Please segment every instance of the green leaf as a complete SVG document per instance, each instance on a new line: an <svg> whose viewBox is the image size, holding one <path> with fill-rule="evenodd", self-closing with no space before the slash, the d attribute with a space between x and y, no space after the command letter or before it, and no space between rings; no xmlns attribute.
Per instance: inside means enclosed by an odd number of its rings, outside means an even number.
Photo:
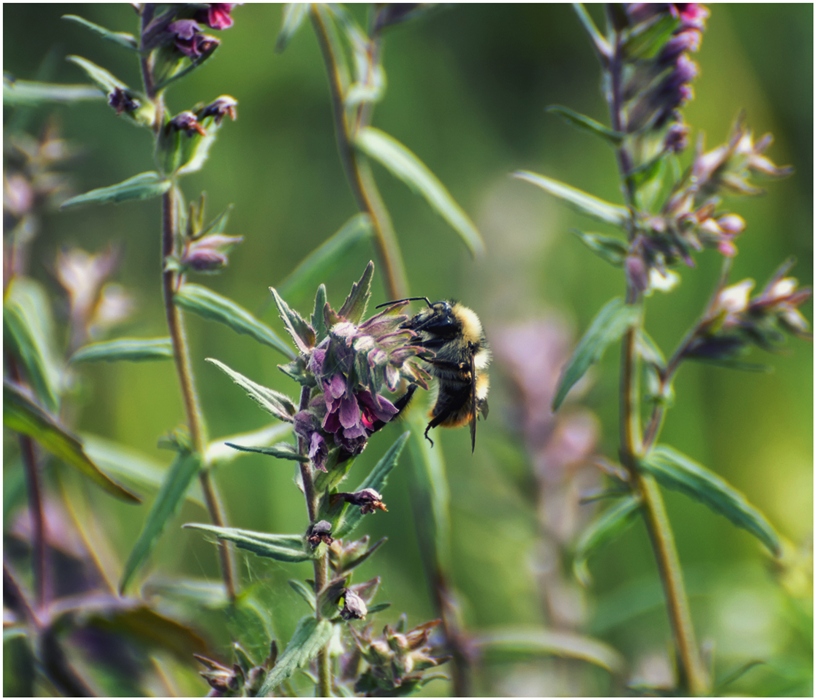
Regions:
<svg viewBox="0 0 816 700"><path fill-rule="evenodd" d="M314 347L316 339L315 331L300 315L297 311L291 309L278 293L275 288L269 287L272 294L282 320L287 331L294 341L299 350L303 352L307 352Z"/></svg>
<svg viewBox="0 0 816 700"><path fill-rule="evenodd" d="M171 338L167 337L146 339L138 338L122 338L114 340L94 343L83 346L74 353L70 359L71 362L107 361L146 361L172 359L174 355Z"/></svg>
<svg viewBox="0 0 816 700"><path fill-rule="evenodd" d="M622 267L629 249L626 242L617 237L594 233L589 233L574 229L569 231L575 235L591 250L604 260L617 267Z"/></svg>
<svg viewBox="0 0 816 700"><path fill-rule="evenodd" d="M566 631L556 631L533 627L506 627L483 633L474 639L475 644L484 655L486 661L507 661L512 662L527 661L534 658L553 657L579 659L600 667L614 674L622 673L625 668L625 662L622 656L610 646L594 638Z"/></svg>
<svg viewBox="0 0 816 700"><path fill-rule="evenodd" d="M514 177L526 181L539 187L550 194L563 200L574 209L600 221L619 227L624 227L630 216L626 208L602 200L581 190L545 176L525 171L514 172Z"/></svg>
<svg viewBox="0 0 816 700"><path fill-rule="evenodd" d="M600 137L608 143L614 146L618 146L623 140L625 134L613 130L592 119L569 108L558 105L547 107L547 111L558 115L574 126Z"/></svg>
<svg viewBox="0 0 816 700"><path fill-rule="evenodd" d="M289 643L273 668L268 674L258 694L261 698L267 696L298 669L306 667L330 639L333 632L333 625L327 620L317 620L310 615L301 619Z"/></svg>
<svg viewBox="0 0 816 700"><path fill-rule="evenodd" d="M241 453L228 446L229 443L239 443L247 447L260 447L272 445L288 437L291 433L292 427L289 423L280 424L276 423L257 430L223 437L213 441L207 446L205 453L205 464L209 466L216 465L223 465L234 461Z"/></svg>
<svg viewBox="0 0 816 700"><path fill-rule="evenodd" d="M643 23L634 31L629 32L629 36L622 46L623 51L628 59L649 58L655 55L665 44L680 24L680 20L669 13L665 13L649 24Z"/></svg>
<svg viewBox="0 0 816 700"><path fill-rule="evenodd" d="M59 209L63 210L88 204L106 204L110 203L117 204L125 201L150 199L162 195L171 188L171 181L162 178L157 172L149 171L132 177L120 183L111 186L99 188L71 198L62 203Z"/></svg>
<svg viewBox="0 0 816 700"><path fill-rule="evenodd" d="M663 371L666 366L666 360L663 352L647 332L641 328L638 333L637 342L637 351L643 361Z"/></svg>
<svg viewBox="0 0 816 700"><path fill-rule="evenodd" d="M305 600L312 610L316 610L316 597L313 589L305 583L299 580L289 580L288 582L291 587Z"/></svg>
<svg viewBox="0 0 816 700"><path fill-rule="evenodd" d="M553 411L557 411L569 391L593 364L601 359L607 347L621 338L628 328L636 323L640 315L640 306L626 305L621 298L614 298L602 308L582 338L566 366L560 379L553 403Z"/></svg>
<svg viewBox="0 0 816 700"><path fill-rule="evenodd" d="M360 322L365 314L366 309L371 295L371 282L373 278L374 266L373 262L369 261L360 280L352 284L352 289L338 312L339 316L356 324Z"/></svg>
<svg viewBox="0 0 816 700"><path fill-rule="evenodd" d="M589 556L601 546L618 536L633 522L640 506L639 498L629 495L609 507L592 521L582 533L575 550L573 565L573 572L582 585L588 586L591 581L587 563Z"/></svg>
<svg viewBox="0 0 816 700"><path fill-rule="evenodd" d="M124 47L133 51L138 51L138 46L136 40L131 34L122 32L113 32L101 26L75 15L63 15L62 19L77 23L104 39Z"/></svg>
<svg viewBox="0 0 816 700"><path fill-rule="evenodd" d="M127 85L114 76L106 70L86 59L75 55L69 55L66 60L77 65L85 71L88 76L106 95L112 92L117 88L127 90Z"/></svg>
<svg viewBox="0 0 816 700"><path fill-rule="evenodd" d="M188 452L179 452L167 472L166 477L151 507L149 514L125 565L119 588L120 594L123 594L136 571L142 566L155 546L168 521L178 510L188 488L200 469L201 464L200 455Z"/></svg>
<svg viewBox="0 0 816 700"><path fill-rule="evenodd" d="M351 218L343 227L307 256L286 278L277 288L280 295L286 299L298 298L307 294L341 266L349 253L359 241L372 237L371 219L365 214L358 214ZM315 325L313 316L311 325ZM320 315L322 320L322 305Z"/></svg>
<svg viewBox="0 0 816 700"><path fill-rule="evenodd" d="M409 413L408 421L411 433L410 446L412 469L410 488L412 508L427 579L432 582L439 572L446 571L451 560L450 551L450 520L449 505L450 497L446 474L443 452L439 445L434 450L424 436L426 424L423 411L414 410Z"/></svg>
<svg viewBox="0 0 816 700"><path fill-rule="evenodd" d="M141 591L145 600L155 597L172 601L176 601L190 605L197 611L203 608L211 610L222 610L229 604L223 581L219 580L209 580L180 577L151 579L144 584Z"/></svg>
<svg viewBox="0 0 816 700"><path fill-rule="evenodd" d="M214 534L218 539L232 541L240 548L250 551L257 555L271 558L279 561L290 562L299 562L312 560L315 556L306 550L303 537L299 535L288 535L272 534L227 527L220 527L208 524L188 523L183 526L184 528L195 529Z"/></svg>
<svg viewBox="0 0 816 700"><path fill-rule="evenodd" d="M287 443L270 446L247 446L231 443L226 443L226 445L235 450L262 454L272 456L281 459L302 462L308 461L308 458L298 453L297 446Z"/></svg>
<svg viewBox="0 0 816 700"><path fill-rule="evenodd" d="M474 224L452 197L444 186L422 161L402 144L387 134L373 127L365 127L359 131L355 139L355 144L361 151L381 164L395 176L423 196L432 208L457 232L473 255L480 255L484 253L484 244L480 235Z"/></svg>
<svg viewBox="0 0 816 700"><path fill-rule="evenodd" d="M84 448L89 457L101 468L126 484L140 490L158 491L164 482L167 474L167 466L156 461L136 449L84 432L82 438ZM185 494L186 500L202 507L206 507L200 485L195 481Z"/></svg>
<svg viewBox="0 0 816 700"><path fill-rule="evenodd" d="M62 366L54 346L56 336L50 302L44 288L36 281L15 275L7 292L4 307L4 339L8 348L21 363L37 397L52 414L57 412L62 382Z"/></svg>
<svg viewBox="0 0 816 700"><path fill-rule="evenodd" d="M64 427L16 386L4 380L3 403L3 411L4 425L12 430L35 439L42 447L59 459L75 468L109 493L123 500L134 503L141 502L138 497L108 477L90 458L83 449L82 443Z"/></svg>
<svg viewBox="0 0 816 700"><path fill-rule="evenodd" d="M654 448L640 461L640 467L668 488L680 491L707 506L715 512L726 517L735 525L748 531L760 540L776 556L780 556L781 550L779 536L761 512L749 503L743 494L735 489L723 479L685 455L670 447L661 445Z"/></svg>
<svg viewBox="0 0 816 700"><path fill-rule="evenodd" d="M235 302L203 286L187 283L174 295L174 302L179 306L203 317L226 325L236 332L248 335L256 340L277 350L290 359L294 359L295 355L291 348L270 328Z"/></svg>
<svg viewBox="0 0 816 700"><path fill-rule="evenodd" d="M573 3L573 7L581 23L592 41L597 54L601 57L607 58L612 54L608 43L600 32L591 18L581 3Z"/></svg>
<svg viewBox="0 0 816 700"><path fill-rule="evenodd" d="M4 77L3 84L3 104L7 107L27 107L36 106L46 103L60 103L69 104L82 101L101 100L105 98L105 94L99 91L96 87L89 85L58 84L21 80L11 81Z"/></svg>
<svg viewBox="0 0 816 700"><path fill-rule="evenodd" d="M293 401L286 395L258 384L235 371L219 361L212 358L206 358L208 362L214 364L225 373L265 410L281 420L291 423L297 409Z"/></svg>
<svg viewBox="0 0 816 700"><path fill-rule="evenodd" d="M288 3L284 5L282 26L276 40L275 51L279 53L283 52L294 35L303 23L309 12L310 7L308 3Z"/></svg>
<svg viewBox="0 0 816 700"><path fill-rule="evenodd" d="M369 474L354 491L360 491L367 488L372 488L381 493L386 485L387 477L395 466L411 433L405 432L398 438L378 462ZM363 517L360 508L345 503L342 509L333 522L332 535L336 538L345 538L351 533Z"/></svg>

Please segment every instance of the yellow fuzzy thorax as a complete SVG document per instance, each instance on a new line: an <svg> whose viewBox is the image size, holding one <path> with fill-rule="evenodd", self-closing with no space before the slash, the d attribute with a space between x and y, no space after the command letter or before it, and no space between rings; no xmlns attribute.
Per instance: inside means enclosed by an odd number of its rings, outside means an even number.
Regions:
<svg viewBox="0 0 816 700"><path fill-rule="evenodd" d="M464 340L469 343L479 343L483 335L483 331L481 323L477 315L470 309L457 302L453 307L453 315L462 323L462 335Z"/></svg>

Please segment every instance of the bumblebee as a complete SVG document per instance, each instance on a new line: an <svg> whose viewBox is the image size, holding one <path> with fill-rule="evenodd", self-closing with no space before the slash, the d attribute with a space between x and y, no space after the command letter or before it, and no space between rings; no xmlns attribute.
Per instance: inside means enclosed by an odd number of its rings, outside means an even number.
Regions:
<svg viewBox="0 0 816 700"><path fill-rule="evenodd" d="M429 351L425 361L431 374L437 381L436 397L425 432L425 437L434 445L427 431L440 425L446 427L459 427L469 423L473 450L475 450L476 422L478 417L488 415L487 395L489 386L489 380L486 370L491 358L490 351L478 316L470 309L455 301L439 301L432 304L427 297L413 297L398 301L424 301L429 307L403 323L401 327L417 333L418 337L413 343ZM399 302L393 301L380 306L388 306Z"/></svg>

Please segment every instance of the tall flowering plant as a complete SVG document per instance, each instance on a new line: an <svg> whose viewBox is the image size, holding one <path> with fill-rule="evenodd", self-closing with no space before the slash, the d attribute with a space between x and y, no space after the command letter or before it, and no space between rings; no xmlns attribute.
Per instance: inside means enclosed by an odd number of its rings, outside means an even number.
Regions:
<svg viewBox="0 0 816 700"><path fill-rule="evenodd" d="M593 252L622 271L626 296L611 300L597 315L564 368L552 404L557 410L572 387L613 342L621 341L619 463L607 469L612 483L608 495L612 501L577 542L576 573L587 581L586 559L596 548L640 516L647 526L661 578L673 634L678 671L672 691L700 695L712 693L712 679L703 663L694 632L681 568L660 487L682 491L756 536L776 557L781 554L780 538L766 518L724 479L673 447L659 442L663 421L674 395L674 381L681 366L694 359L743 368L740 360L752 345L773 350L791 334L810 339L808 324L798 307L812 295L787 274L792 262L783 263L760 293L752 295L754 280L728 284L728 271L746 222L726 206L726 197L761 193L753 179L758 175L774 178L789 174L790 169L776 166L764 153L771 144L770 134L756 140L740 115L727 142L707 152L700 138L687 168L681 169L679 157L688 149L690 131L681 109L693 96L693 81L699 70L692 56L699 48L710 10L701 4L636 3L606 6L606 27L602 33L582 6L575 7L601 65L603 91L609 110L609 127L564 107L552 108L571 123L601 138L615 150L624 204L610 203L546 176L525 171L515 174L595 219L620 229L618 237L579 231L578 236ZM668 359L646 331L645 312L650 295L670 291L678 283L680 269L694 267L696 257L711 249L723 257L722 274L705 309Z"/></svg>

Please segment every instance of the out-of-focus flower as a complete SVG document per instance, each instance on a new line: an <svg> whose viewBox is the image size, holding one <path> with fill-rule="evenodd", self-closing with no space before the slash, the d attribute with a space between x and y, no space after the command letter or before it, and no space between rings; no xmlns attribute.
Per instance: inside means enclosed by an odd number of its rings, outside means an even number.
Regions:
<svg viewBox="0 0 816 700"><path fill-rule="evenodd" d="M136 99L127 90L117 87L108 95L108 103L116 112L117 116L126 113L133 113L139 108L140 102Z"/></svg>
<svg viewBox="0 0 816 700"><path fill-rule="evenodd" d="M207 56L215 50L220 42L217 38L201 33L201 28L195 20L189 19L180 19L167 25L166 29L178 51L193 60L197 60Z"/></svg>
<svg viewBox="0 0 816 700"><path fill-rule="evenodd" d="M196 19L200 22L207 24L207 26L213 29L220 30L230 28L234 22L231 16L231 12L237 3L209 3L206 8L199 10L196 14Z"/></svg>
<svg viewBox="0 0 816 700"><path fill-rule="evenodd" d="M237 100L229 95L222 95L211 103L200 110L197 114L198 120L201 121L209 117L213 118L214 122L219 125L225 116L229 116L234 122L237 118Z"/></svg>
<svg viewBox="0 0 816 700"><path fill-rule="evenodd" d="M202 136L206 136L206 131L199 122L195 114L190 111L183 111L172 118L168 123L168 129L178 131L184 131L189 138L196 134Z"/></svg>
<svg viewBox="0 0 816 700"><path fill-rule="evenodd" d="M342 608L339 615L345 620L356 619L364 619L368 613L367 607L365 601L356 593L350 589L346 589L342 598Z"/></svg>
<svg viewBox="0 0 816 700"><path fill-rule="evenodd" d="M184 251L181 258L181 263L184 268L188 268L198 272L213 272L219 270L228 264L228 253L234 246L243 242L243 237L220 234L209 234L197 239L186 241Z"/></svg>
<svg viewBox="0 0 816 700"><path fill-rule="evenodd" d="M796 278L784 276L791 266L789 261L777 271L762 291L754 297L749 296L755 285L753 280L747 279L725 288L720 291L695 336L688 344L682 356L691 358L722 361L736 359L746 352L752 344L767 350L772 350L784 341L784 333L790 333L808 340L812 339L807 320L797 308L813 295L809 288L799 289Z"/></svg>
<svg viewBox="0 0 816 700"><path fill-rule="evenodd" d="M431 621L404 633L404 617L395 629L387 625L380 637L372 638L372 628L368 626L360 632L349 628L359 652L366 663L366 667L359 676L354 691L371 696L376 695L408 695L437 676L423 676L423 671L446 662L450 657L439 654L429 642L432 631L440 624L440 620Z"/></svg>
<svg viewBox="0 0 816 700"><path fill-rule="evenodd" d="M109 246L105 251L94 255L78 248L63 248L57 255L55 270L56 278L68 294L72 347L76 348L89 338L98 337L110 328L126 319L131 313L134 306L131 296L119 285L106 282L119 265L119 250Z"/></svg>

